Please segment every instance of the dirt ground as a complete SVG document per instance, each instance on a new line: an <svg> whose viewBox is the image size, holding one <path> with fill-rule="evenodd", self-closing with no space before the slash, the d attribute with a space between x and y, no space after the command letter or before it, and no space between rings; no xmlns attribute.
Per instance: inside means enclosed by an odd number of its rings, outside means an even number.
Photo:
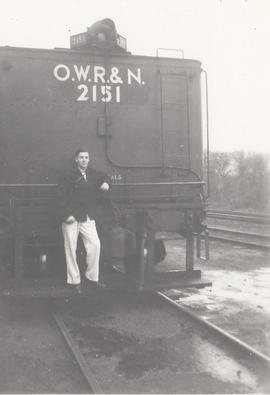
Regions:
<svg viewBox="0 0 270 395"><path fill-rule="evenodd" d="M161 302L152 294L143 294L136 304L131 304L127 299L114 297L89 301L89 308L87 312L76 303L64 312L65 321L91 368L97 378L102 390L106 393L126 394L131 393L162 393L166 394L175 393L256 393L262 390L257 378L241 361L232 358L230 352L224 351L208 332L191 324L185 314L178 314L166 304Z"/></svg>
<svg viewBox="0 0 270 395"><path fill-rule="evenodd" d="M195 268L202 270L203 276L212 282L212 286L200 289L170 290L168 294L174 294L174 298L178 298L179 302L193 311L248 343L260 351L270 356L270 294L269 290L270 282L270 253L256 249L249 249L245 247L221 243L213 240L210 244L210 260L205 262L196 259ZM168 254L166 258L166 263L172 270L177 268L176 262L184 263L184 242L180 240L171 240L166 242Z"/></svg>
<svg viewBox="0 0 270 395"><path fill-rule="evenodd" d="M211 241L210 260L206 262L196 259L195 269L201 269L205 278L212 281L212 286L201 289L168 290L180 303L270 356L270 328L269 324L270 306L269 300L270 268L270 253ZM0 393L88 393L89 390L59 331L50 317L50 309L55 302L41 304L37 299L0 297L0 344L1 350ZM202 392L223 393L234 393L235 385L242 386L244 381L246 388L254 388L253 378L249 376L239 377L234 373L239 371L239 367L233 364L216 350L209 351L209 347L200 341L194 349L202 364L202 373L197 374L194 386L190 386L192 379L189 372L182 372L183 392L188 393L200 393L200 387ZM185 268L185 240L170 240L166 242L167 254L165 261L158 265L158 270L173 270ZM157 350L161 356L165 351L160 349L159 337L168 337L171 333L167 331L164 319L158 320L161 324L156 325L157 337L154 331L148 340L152 351ZM145 315L135 315L130 313L130 320L118 322L119 328L127 327L138 331L138 336L143 336L141 321ZM175 376L165 375L160 376L165 393L172 385ZM127 370L134 362L139 350L135 348L123 370ZM156 362L159 368L163 362L155 351L148 363ZM210 372L212 379L216 387L208 387ZM154 317L161 317L158 311L151 313ZM177 327L172 323L172 329ZM224 388L220 392L217 388ZM130 370L130 374L136 374Z"/></svg>
<svg viewBox="0 0 270 395"><path fill-rule="evenodd" d="M48 304L36 299L0 297L0 347L1 351L0 356L0 393L8 394L21 393L33 394L36 393L85 393L89 391L82 375L78 368L77 364L66 347L65 342L61 334L57 329L49 313L51 307Z"/></svg>

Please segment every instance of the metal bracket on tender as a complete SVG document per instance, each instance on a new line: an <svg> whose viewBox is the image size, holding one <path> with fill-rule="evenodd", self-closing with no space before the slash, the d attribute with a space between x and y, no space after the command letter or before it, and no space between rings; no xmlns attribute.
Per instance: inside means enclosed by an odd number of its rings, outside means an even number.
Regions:
<svg viewBox="0 0 270 395"><path fill-rule="evenodd" d="M174 52L179 53L181 54L181 58L184 59L184 51L182 49L166 48L157 48L156 51L156 57L159 57L160 50L161 51ZM171 58L171 55L170 56Z"/></svg>
<svg viewBox="0 0 270 395"><path fill-rule="evenodd" d="M201 233L196 235L196 242L197 258L198 258L205 261L209 260L209 233L207 229L205 231ZM201 256L201 240L204 240L205 257Z"/></svg>

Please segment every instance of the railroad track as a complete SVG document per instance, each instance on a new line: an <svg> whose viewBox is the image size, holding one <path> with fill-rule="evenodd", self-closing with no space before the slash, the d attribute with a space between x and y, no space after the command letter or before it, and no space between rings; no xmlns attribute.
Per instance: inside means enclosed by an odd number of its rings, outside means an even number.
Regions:
<svg viewBox="0 0 270 395"><path fill-rule="evenodd" d="M66 341L85 379L90 389L91 393L102 394L103 391L90 367L76 343L70 333L60 313L53 313L53 317L58 327Z"/></svg>
<svg viewBox="0 0 270 395"><path fill-rule="evenodd" d="M207 217L210 218L220 219L234 221L249 222L259 224L270 224L270 215L265 213L249 213L237 211L231 211L211 210L207 210Z"/></svg>
<svg viewBox="0 0 270 395"><path fill-rule="evenodd" d="M188 309L182 306L164 293L162 292L158 292L158 295L167 302L171 304L173 307L182 312L199 324L205 327L225 341L238 348L242 351L247 354L247 356L263 364L268 369L270 369L270 357L262 353L249 345L238 338L232 335L228 332L208 321L202 318L198 315L192 312Z"/></svg>
<svg viewBox="0 0 270 395"><path fill-rule="evenodd" d="M243 232L231 229L222 228L209 226L208 228L210 240L211 239L242 245L248 247L255 248L263 250L270 250L270 235L263 234L257 233Z"/></svg>
<svg viewBox="0 0 270 395"><path fill-rule="evenodd" d="M270 249L270 235L255 233L243 232L232 229L223 228L208 226L207 228L210 239L230 243L245 246L249 248L254 248L262 250L269 251ZM160 236L164 241L175 240L181 240L184 238L175 233L169 234L160 232Z"/></svg>
<svg viewBox="0 0 270 395"><path fill-rule="evenodd" d="M269 236L270 229L268 225L270 224L270 215L266 213L250 213L237 211L208 210L207 212L209 236L212 239L242 245L251 248L255 248L265 250L270 250L270 234ZM218 220L218 225L212 223L210 219ZM242 229L244 227L251 230L243 232ZM220 226L220 219L224 225ZM238 231L237 228L236 223L238 223Z"/></svg>
<svg viewBox="0 0 270 395"><path fill-rule="evenodd" d="M143 303L129 306L122 300L118 308L112 304L113 296L108 301L109 307L103 304L106 311L95 312L93 316L77 314L76 321L70 321L73 314L54 313L54 318L77 362L87 382L92 393L130 393L171 392L195 392L194 386L198 385L202 393L213 389L214 382L216 386L215 393L226 392L220 383L213 381L210 373L204 371L198 372L195 357L188 354L190 350L196 349L196 341L199 345L217 337L218 342L234 362L240 359L239 371L243 371L243 366L257 376L259 385L264 382L265 376L270 367L270 357L262 353L213 324L207 321L185 308L162 292L150 295L150 300L144 298ZM204 376L203 380L209 380L208 387L204 388L200 387L200 376ZM193 334L204 333L199 341ZM228 392L240 390L236 384ZM105 347L102 354L99 348L101 343ZM189 382L184 387L188 372ZM152 333L152 340L147 334ZM189 356L192 362L189 366ZM109 370L115 370L109 375ZM104 377L105 370L108 377ZM137 371L143 370L139 375ZM100 338L96 337L99 332ZM244 392L249 389L245 387Z"/></svg>

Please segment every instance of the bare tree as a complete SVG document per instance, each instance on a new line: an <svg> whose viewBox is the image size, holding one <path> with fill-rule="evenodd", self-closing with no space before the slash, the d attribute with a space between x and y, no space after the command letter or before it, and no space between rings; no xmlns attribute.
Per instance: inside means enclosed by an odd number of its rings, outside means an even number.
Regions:
<svg viewBox="0 0 270 395"><path fill-rule="evenodd" d="M260 211L268 211L270 208L269 202L270 182L269 159L267 155L256 153L245 153L242 151L237 151L232 153L220 152L210 152L210 169L209 173L210 183L210 197L209 202L212 207L235 209L244 209Z"/></svg>

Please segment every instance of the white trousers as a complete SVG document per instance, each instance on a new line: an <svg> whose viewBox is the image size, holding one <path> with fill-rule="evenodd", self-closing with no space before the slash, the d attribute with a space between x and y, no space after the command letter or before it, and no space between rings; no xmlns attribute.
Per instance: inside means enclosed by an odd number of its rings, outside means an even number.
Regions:
<svg viewBox="0 0 270 395"><path fill-rule="evenodd" d="M64 241L64 246L66 259L67 273L67 283L75 285L81 283L80 273L76 257L77 241L80 232L86 251L86 266L85 277L90 280L98 282L99 276L100 241L97 233L95 221L88 218L86 222L75 222L71 224L62 223L62 229Z"/></svg>

